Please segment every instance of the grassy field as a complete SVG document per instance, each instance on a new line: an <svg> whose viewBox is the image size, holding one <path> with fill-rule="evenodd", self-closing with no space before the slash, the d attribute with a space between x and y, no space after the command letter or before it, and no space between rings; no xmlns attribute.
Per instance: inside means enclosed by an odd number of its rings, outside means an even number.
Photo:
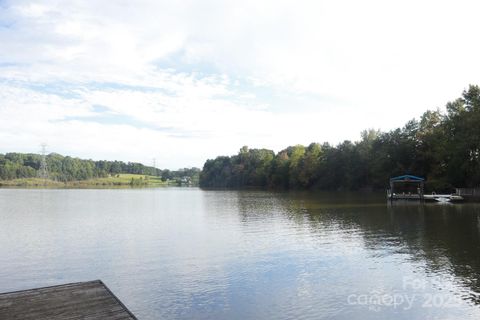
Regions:
<svg viewBox="0 0 480 320"><path fill-rule="evenodd" d="M103 178L99 178L77 181L62 182L51 180L46 180L38 178L29 178L9 180L0 180L0 186L13 187L34 187L71 188L106 187L157 187L169 185L169 181L162 181L161 177L131 174L118 174L120 175L111 176Z"/></svg>

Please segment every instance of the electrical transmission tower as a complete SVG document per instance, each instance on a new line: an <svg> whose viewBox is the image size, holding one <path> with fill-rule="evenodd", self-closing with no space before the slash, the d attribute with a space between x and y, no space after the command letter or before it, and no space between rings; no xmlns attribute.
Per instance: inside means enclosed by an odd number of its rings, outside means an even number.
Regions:
<svg viewBox="0 0 480 320"><path fill-rule="evenodd" d="M152 162L153 166L153 176L157 176L156 163L156 158L153 158L153 164Z"/></svg>
<svg viewBox="0 0 480 320"><path fill-rule="evenodd" d="M39 178L44 179L44 183L46 183L46 181L49 177L47 164L46 159L46 148L47 146L44 142L41 146L41 156L42 156L40 165L39 172L38 171Z"/></svg>

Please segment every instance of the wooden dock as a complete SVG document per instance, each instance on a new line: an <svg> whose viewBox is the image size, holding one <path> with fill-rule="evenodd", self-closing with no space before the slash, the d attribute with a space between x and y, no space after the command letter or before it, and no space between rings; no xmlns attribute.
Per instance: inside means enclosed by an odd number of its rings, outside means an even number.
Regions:
<svg viewBox="0 0 480 320"><path fill-rule="evenodd" d="M437 194L433 191L432 194L425 194L424 189L425 179L420 177L406 174L401 176L390 178L390 188L386 190L387 192L387 199L392 202L394 200L411 200L424 202L425 201L429 201L445 203L452 202L459 202L464 200L457 188L457 194ZM395 192L400 187L404 192Z"/></svg>
<svg viewBox="0 0 480 320"><path fill-rule="evenodd" d="M417 194L393 194L387 193L387 200L411 200L418 201L441 202L460 202L465 199L461 196L453 194L427 194L423 195Z"/></svg>
<svg viewBox="0 0 480 320"><path fill-rule="evenodd" d="M99 319L108 320L128 320L136 318L108 288L101 280L77 283L20 291L0 294L0 319L11 320L35 320L84 319L95 320Z"/></svg>

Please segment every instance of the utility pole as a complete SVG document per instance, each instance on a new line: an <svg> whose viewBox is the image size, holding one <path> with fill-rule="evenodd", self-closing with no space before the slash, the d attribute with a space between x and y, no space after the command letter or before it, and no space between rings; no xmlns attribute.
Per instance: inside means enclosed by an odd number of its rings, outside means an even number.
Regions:
<svg viewBox="0 0 480 320"><path fill-rule="evenodd" d="M38 174L39 178L43 179L44 181L44 185L46 185L46 181L49 177L48 170L48 168L46 160L46 149L47 145L44 143L42 143L41 146L41 156L42 156L39 170Z"/></svg>

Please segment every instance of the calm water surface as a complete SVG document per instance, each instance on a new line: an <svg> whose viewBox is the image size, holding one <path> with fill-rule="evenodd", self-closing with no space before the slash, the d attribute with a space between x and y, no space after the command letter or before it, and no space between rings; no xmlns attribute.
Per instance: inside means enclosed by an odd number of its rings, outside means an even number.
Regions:
<svg viewBox="0 0 480 320"><path fill-rule="evenodd" d="M0 189L0 292L72 282L102 279L139 319L480 319L480 206L473 204L444 205L440 204L387 206L384 195L307 193L276 193L257 191L206 191L184 188L121 190L38 190Z"/></svg>

